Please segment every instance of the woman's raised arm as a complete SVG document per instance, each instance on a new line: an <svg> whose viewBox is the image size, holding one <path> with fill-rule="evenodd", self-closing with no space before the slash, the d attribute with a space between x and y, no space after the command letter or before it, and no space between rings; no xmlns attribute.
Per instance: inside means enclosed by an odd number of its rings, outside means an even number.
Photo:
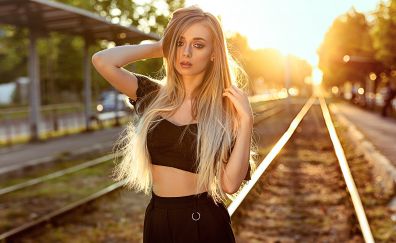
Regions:
<svg viewBox="0 0 396 243"><path fill-rule="evenodd" d="M163 57L162 44L162 38L160 41L148 44L130 45L117 46L115 47L99 51L92 56L92 62L95 68L101 75L105 79L116 89L122 93L133 99L136 99L137 79L135 75L122 67L126 65L142 59L157 58Z"/></svg>

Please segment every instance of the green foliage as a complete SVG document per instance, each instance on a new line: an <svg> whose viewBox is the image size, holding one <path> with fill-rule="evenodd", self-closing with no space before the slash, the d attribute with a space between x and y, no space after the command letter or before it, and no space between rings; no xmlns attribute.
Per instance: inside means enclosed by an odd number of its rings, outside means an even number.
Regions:
<svg viewBox="0 0 396 243"><path fill-rule="evenodd" d="M368 22L365 15L352 10L336 19L327 33L321 46L318 51L320 58L319 67L322 69L326 86L341 85L347 81L364 83L369 72L373 72L380 74L374 85L374 91L380 84L396 76L396 42L394 41L396 38L396 0L390 0L386 2L381 1L378 5L376 10L372 16L372 21ZM342 59L344 55L357 56L365 58L365 61L357 62L344 63Z"/></svg>
<svg viewBox="0 0 396 243"><path fill-rule="evenodd" d="M347 80L356 81L356 82L363 81L365 76L367 73L360 68L350 65L346 65L342 58L346 55L355 56L360 56L369 58L373 58L374 54L371 38L369 34L369 26L364 15L352 9L343 15L342 15L335 20L326 34L325 33L324 41L318 49L319 59L319 67L323 73L324 86L339 85Z"/></svg>
<svg viewBox="0 0 396 243"><path fill-rule="evenodd" d="M0 30L2 30L3 34L0 38L0 65L1 69L0 76L1 76L0 83L7 83L20 76L27 76L27 69L26 65L27 61L27 49L29 48L27 39L28 33L26 29L19 29L4 25L0 25Z"/></svg>
<svg viewBox="0 0 396 243"><path fill-rule="evenodd" d="M375 50L375 55L376 59L380 60L385 66L391 69L396 69L396 41L395 43L396 35L396 0L392 0L386 5L385 3L381 2L378 6L377 10L374 15L376 19L372 28L370 32L373 39L373 46Z"/></svg>
<svg viewBox="0 0 396 243"><path fill-rule="evenodd" d="M82 101L83 97L83 51L84 41L82 37L68 35L56 32L57 33L46 33L47 35L39 38L37 42L37 48L40 60L40 79L42 99L42 104L57 103L68 101ZM169 13L184 5L184 0L170 1L172 0L152 0L147 3L139 3L138 1L126 0L57 0L60 2L90 11L98 14L115 23L130 24L145 32L162 33L168 21ZM24 28L17 28L12 26L2 25L0 28L2 35L0 35L0 63L1 67L0 72L0 83L5 83L10 82L21 76L28 76L27 65L28 60L27 58L29 47L28 31ZM137 62L134 67L136 71L155 76L162 64L162 60L148 60ZM101 90L110 88L109 83L104 80L98 73L93 71L92 78L93 98L97 97ZM98 40L90 44L89 55L102 49L107 48L108 41ZM15 99L19 95L15 94Z"/></svg>

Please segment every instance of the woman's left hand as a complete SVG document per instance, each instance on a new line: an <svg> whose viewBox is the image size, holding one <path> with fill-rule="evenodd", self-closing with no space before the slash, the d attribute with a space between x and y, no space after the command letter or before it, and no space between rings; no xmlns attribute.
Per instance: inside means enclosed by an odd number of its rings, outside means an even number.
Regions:
<svg viewBox="0 0 396 243"><path fill-rule="evenodd" d="M232 102L238 113L241 120L241 121L246 122L244 121L253 123L253 115L247 94L240 89L234 85L229 86L231 87L225 89L225 91L222 95L228 97Z"/></svg>

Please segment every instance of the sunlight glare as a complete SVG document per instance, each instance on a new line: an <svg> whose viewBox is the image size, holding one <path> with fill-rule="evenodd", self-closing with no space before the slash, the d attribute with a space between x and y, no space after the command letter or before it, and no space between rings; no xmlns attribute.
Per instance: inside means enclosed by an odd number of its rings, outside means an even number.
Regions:
<svg viewBox="0 0 396 243"><path fill-rule="evenodd" d="M221 16L223 26L226 33L229 31L233 32L237 31L248 38L249 45L252 49L263 48L273 48L285 53L289 53L307 60L311 65L316 66L319 59L316 51L323 40L325 34L332 24L335 18L349 10L352 6L359 11L367 11L375 9L378 1L374 0L333 0L321 1L265 0L252 0L242 1L232 0L226 1L200 0L186 0L186 5L197 4L206 10L211 12L217 16Z"/></svg>
<svg viewBox="0 0 396 243"><path fill-rule="evenodd" d="M316 68L314 68L312 74L312 80L314 85L320 85L322 81L323 75L322 71L320 69Z"/></svg>

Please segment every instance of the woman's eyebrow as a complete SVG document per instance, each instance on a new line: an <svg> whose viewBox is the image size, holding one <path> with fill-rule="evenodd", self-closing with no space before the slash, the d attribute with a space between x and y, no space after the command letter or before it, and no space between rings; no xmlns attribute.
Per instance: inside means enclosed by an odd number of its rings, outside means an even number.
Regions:
<svg viewBox="0 0 396 243"><path fill-rule="evenodd" d="M193 40L201 40L206 41L206 39L202 37L194 37ZM182 36L180 38L182 39L186 39Z"/></svg>

